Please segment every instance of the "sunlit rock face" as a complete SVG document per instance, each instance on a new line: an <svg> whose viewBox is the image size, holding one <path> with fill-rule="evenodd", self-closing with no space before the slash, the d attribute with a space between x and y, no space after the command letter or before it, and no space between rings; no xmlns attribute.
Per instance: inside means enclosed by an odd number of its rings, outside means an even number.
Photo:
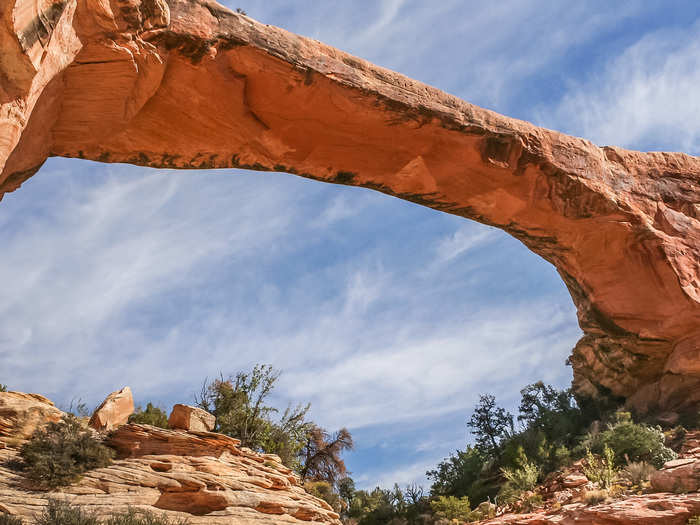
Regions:
<svg viewBox="0 0 700 525"><path fill-rule="evenodd" d="M43 512L50 499L61 499L105 517L134 508L167 515L173 523L185 520L192 525L340 525L339 517L326 502L306 493L298 476L283 464L277 455L261 454L240 446L239 440L218 433L163 429L146 425L125 424L100 437L117 452L117 458L111 466L88 471L75 483L49 492L37 490L21 471L11 466L19 461L19 447L34 430L59 420L64 414L47 399L39 395L16 392L0 393L0 515L8 514L28 520Z"/></svg>
<svg viewBox="0 0 700 525"><path fill-rule="evenodd" d="M240 168L287 172L328 182L366 187L505 230L555 266L571 292L584 334L570 357L578 395L623 398L635 409L677 411L700 405L700 160L680 153L639 153L595 144L486 111L437 90L314 41L260 23L204 0L10 0L1 13L0 104L0 194L17 189L51 155L170 168Z"/></svg>

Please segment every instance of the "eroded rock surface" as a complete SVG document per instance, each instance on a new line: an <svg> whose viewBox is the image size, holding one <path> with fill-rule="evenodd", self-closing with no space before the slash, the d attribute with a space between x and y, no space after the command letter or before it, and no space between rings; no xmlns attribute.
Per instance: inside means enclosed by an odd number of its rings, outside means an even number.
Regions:
<svg viewBox="0 0 700 525"><path fill-rule="evenodd" d="M239 441L220 434L162 429L145 425L123 425L113 432L107 442L119 452L118 458L111 466L87 472L77 484L50 492L33 490L31 483L11 466L17 458L17 449L15 445L0 449L0 511L30 519L40 513L50 498L64 498L77 505L86 506L104 516L132 508L148 510L178 518L186 517L192 525L218 524L257 525L309 523L340 525L337 514L325 502L306 493L295 474L283 465L277 456L259 454L239 446ZM6 434L14 438L25 434L25 425L6 426ZM53 414L47 414L43 423L55 419ZM0 393L0 404L11 395ZM30 406L25 416L34 413Z"/></svg>
<svg viewBox="0 0 700 525"><path fill-rule="evenodd" d="M50 400L38 394L31 394L10 391L12 392L0 392L0 448L9 445L19 446L25 440L31 437L34 432L50 422L59 422L64 413L53 405Z"/></svg>
<svg viewBox="0 0 700 525"><path fill-rule="evenodd" d="M8 0L0 26L2 92L0 98L0 194L17 189L51 155L170 168L244 168L267 171L284 171L328 182L361 186L504 229L555 266L570 290L584 334L570 356L578 395L624 397L635 409L677 411L700 404L700 159L679 153L642 153L594 144L490 112L325 45L258 22L206 0L126 0L117 4L116 0Z"/></svg>

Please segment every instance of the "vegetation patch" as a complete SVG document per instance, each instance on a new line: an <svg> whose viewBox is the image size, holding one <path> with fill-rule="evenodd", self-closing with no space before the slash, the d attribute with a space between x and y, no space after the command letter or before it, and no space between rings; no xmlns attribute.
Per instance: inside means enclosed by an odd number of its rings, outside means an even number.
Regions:
<svg viewBox="0 0 700 525"><path fill-rule="evenodd" d="M165 429L169 428L167 415L163 409L155 406L149 402L144 411L140 406L136 408L135 412L129 417L128 422L131 423L149 425Z"/></svg>
<svg viewBox="0 0 700 525"><path fill-rule="evenodd" d="M105 446L93 436L91 432L83 428L79 420L74 415L67 415L60 421L56 423L51 423L44 429L37 431L30 440L21 447L19 455L22 461L22 469L27 477L43 488L49 489L70 484L78 480L81 474L90 470L110 465L114 456L113 450Z"/></svg>
<svg viewBox="0 0 700 525"><path fill-rule="evenodd" d="M37 520L35 525L188 525L189 521L185 519L173 520L164 515L160 516L151 512L132 509L119 513L114 514L107 518L103 519L98 518L96 514L90 511L62 500L52 499Z"/></svg>
<svg viewBox="0 0 700 525"><path fill-rule="evenodd" d="M23 525L22 520L18 517L14 516L4 513L0 513L0 525Z"/></svg>

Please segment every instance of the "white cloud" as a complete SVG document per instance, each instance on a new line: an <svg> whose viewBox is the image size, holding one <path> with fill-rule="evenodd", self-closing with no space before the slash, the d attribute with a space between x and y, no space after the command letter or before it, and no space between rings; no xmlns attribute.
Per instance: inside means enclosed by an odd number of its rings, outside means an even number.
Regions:
<svg viewBox="0 0 700 525"><path fill-rule="evenodd" d="M642 37L618 56L611 57L605 67L588 78L576 81L572 79L568 92L555 108L540 108L538 121L542 124L583 136L599 144L613 144L631 148L678 150L696 154L700 153L700 95L700 21L689 28L662 29Z"/></svg>

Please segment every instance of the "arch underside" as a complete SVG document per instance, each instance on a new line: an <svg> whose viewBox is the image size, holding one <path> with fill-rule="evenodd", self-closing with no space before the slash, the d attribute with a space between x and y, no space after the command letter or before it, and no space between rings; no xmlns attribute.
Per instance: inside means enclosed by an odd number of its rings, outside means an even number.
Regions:
<svg viewBox="0 0 700 525"><path fill-rule="evenodd" d="M14 6L1 13L0 42L9 52L0 62L0 195L18 188L50 155L178 169L235 168L286 172L331 183L362 186L505 230L555 266L572 295L584 335L571 353L575 389L580 396L623 398L638 411L687 409L700 406L700 159L679 153L640 153L595 144L487 111L396 73L378 67L323 44L253 20L205 0L14 0Z"/></svg>

